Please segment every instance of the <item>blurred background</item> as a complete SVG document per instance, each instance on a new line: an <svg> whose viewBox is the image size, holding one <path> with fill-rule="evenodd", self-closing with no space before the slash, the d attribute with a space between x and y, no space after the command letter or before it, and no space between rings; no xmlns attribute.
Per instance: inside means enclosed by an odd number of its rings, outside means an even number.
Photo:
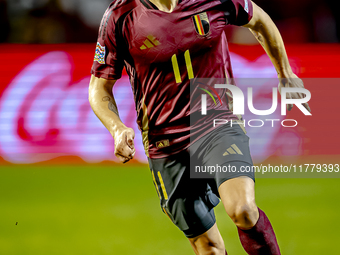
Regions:
<svg viewBox="0 0 340 255"><path fill-rule="evenodd" d="M169 221L160 208L157 194L153 185L136 120L132 91L126 73L115 85L114 92L122 121L136 131L136 153L134 161L124 165L118 164L113 154L114 147L112 137L93 113L88 102L88 86L100 19L111 0L0 0L0 145L0 254L12 255L45 254L149 254L193 254L189 244L182 233ZM305 116L296 108L283 117L278 109L270 116L255 116L246 110L244 119L294 119L298 121L297 128L285 128L281 125L247 128L254 163L275 165L286 164L339 164L340 148L339 119L340 69L339 18L336 1L294 0L255 0L272 18L278 27L284 40L291 65L295 73L304 80L305 87L313 94L310 103L313 116ZM286 178L264 178L257 174L256 187L257 203L269 216L274 226L283 254L297 255L306 254L338 254L338 248L334 245L338 240L340 201L340 178L313 178L309 175ZM247 29L229 26L227 32L234 74L238 79L238 85L244 92L251 85L253 89L255 109L270 109L272 101L271 88L277 86L276 72L262 48ZM220 204L216 209L217 220L229 254L245 254L237 237L237 230Z"/></svg>
<svg viewBox="0 0 340 255"><path fill-rule="evenodd" d="M1 13L0 20L1 34L0 41L14 43L64 43L93 42L96 37L99 23L103 13L111 1L109 0L98 0L94 1L88 0L0 0L0 7ZM286 43L327 42L339 42L340 32L339 15L336 15L337 7L337 2L330 0L321 1L313 0L303 0L299 1L289 0L258 0L254 2L267 12L278 26L284 38ZM230 41L236 43L245 43L244 36L240 29L235 28L231 28L231 35ZM250 35L247 44L256 43Z"/></svg>

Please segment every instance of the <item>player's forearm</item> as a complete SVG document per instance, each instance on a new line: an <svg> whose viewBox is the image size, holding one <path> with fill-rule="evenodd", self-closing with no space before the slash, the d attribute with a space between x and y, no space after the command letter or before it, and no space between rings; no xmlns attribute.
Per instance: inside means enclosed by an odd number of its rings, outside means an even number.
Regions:
<svg viewBox="0 0 340 255"><path fill-rule="evenodd" d="M278 77L291 77L292 71L288 59L282 38L276 26L267 13L266 13L260 8L254 4L254 19L247 26L254 35L259 42L263 47L271 60L278 74Z"/></svg>
<svg viewBox="0 0 340 255"><path fill-rule="evenodd" d="M120 120L118 111L117 106L112 93L112 88L115 82L114 80L107 80L99 78L92 76L89 87L89 101L92 109L96 115L101 121L111 134L113 136L120 129L126 127Z"/></svg>

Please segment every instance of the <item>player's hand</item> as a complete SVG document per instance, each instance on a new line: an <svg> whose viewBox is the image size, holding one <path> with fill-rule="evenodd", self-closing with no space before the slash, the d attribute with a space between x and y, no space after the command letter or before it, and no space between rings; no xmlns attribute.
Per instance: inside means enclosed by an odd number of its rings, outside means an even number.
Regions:
<svg viewBox="0 0 340 255"><path fill-rule="evenodd" d="M133 129L131 128L124 127L116 131L113 137L115 142L115 150L114 152L116 156L122 163L126 163L127 162L133 158L135 154L134 140L135 134Z"/></svg>
<svg viewBox="0 0 340 255"><path fill-rule="evenodd" d="M278 87L280 94L283 87L298 88L304 88L304 86L303 82L298 76L293 73L290 76L289 74L289 78L283 77L279 78L280 81ZM289 99L300 99L305 97L304 93L290 92L286 94L288 100ZM309 103L303 103L303 105L310 113L311 111L311 110L308 104ZM287 106L287 110L289 111L293 108L293 104L288 104Z"/></svg>

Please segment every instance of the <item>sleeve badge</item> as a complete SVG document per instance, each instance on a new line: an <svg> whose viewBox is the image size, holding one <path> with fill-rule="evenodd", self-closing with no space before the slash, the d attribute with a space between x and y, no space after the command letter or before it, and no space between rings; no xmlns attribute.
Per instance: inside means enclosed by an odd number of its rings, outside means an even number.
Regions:
<svg viewBox="0 0 340 255"><path fill-rule="evenodd" d="M94 61L96 61L100 64L105 64L105 46L100 46L102 45L98 42L97 41L97 45L96 47Z"/></svg>

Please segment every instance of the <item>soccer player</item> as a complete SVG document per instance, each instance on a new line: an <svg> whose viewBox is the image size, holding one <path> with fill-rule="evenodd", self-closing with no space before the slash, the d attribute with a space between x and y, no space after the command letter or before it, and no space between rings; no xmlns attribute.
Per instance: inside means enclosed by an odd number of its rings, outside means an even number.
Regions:
<svg viewBox="0 0 340 255"><path fill-rule="evenodd" d="M213 128L209 119L216 118L231 120L239 119L231 111L232 99L226 90L218 91L220 103L216 105L208 101L208 114L200 117L200 103L190 107L191 96L190 88L197 92L199 87L206 90L212 87L194 82L196 78L219 78L229 82L233 77L225 32L225 27L230 24L248 27L264 48L276 69L279 78L285 78L285 83L281 82L278 86L303 87L301 80L292 72L281 37L276 27L268 15L250 0L115 0L107 9L100 24L99 33L89 89L89 99L92 109L114 138L115 146L115 155L124 163L132 159L135 153L134 142L134 130L126 126L121 122L112 91L115 81L121 77L123 67L125 67L130 79L134 95L138 126L142 134L145 151L148 159L152 177L164 212L189 240L196 254L226 254L224 243L217 227L213 209L221 200L227 213L236 225L242 245L248 254L280 254L279 247L272 227L265 213L258 208L255 202L254 185L254 173L228 173L221 175L217 174L211 179L200 179L190 178L190 161L199 162L203 166L214 165L218 162L222 166L233 166L239 169L243 166L252 166L249 148L249 140L240 125L223 125ZM289 98L303 98L301 93L290 93Z"/></svg>

